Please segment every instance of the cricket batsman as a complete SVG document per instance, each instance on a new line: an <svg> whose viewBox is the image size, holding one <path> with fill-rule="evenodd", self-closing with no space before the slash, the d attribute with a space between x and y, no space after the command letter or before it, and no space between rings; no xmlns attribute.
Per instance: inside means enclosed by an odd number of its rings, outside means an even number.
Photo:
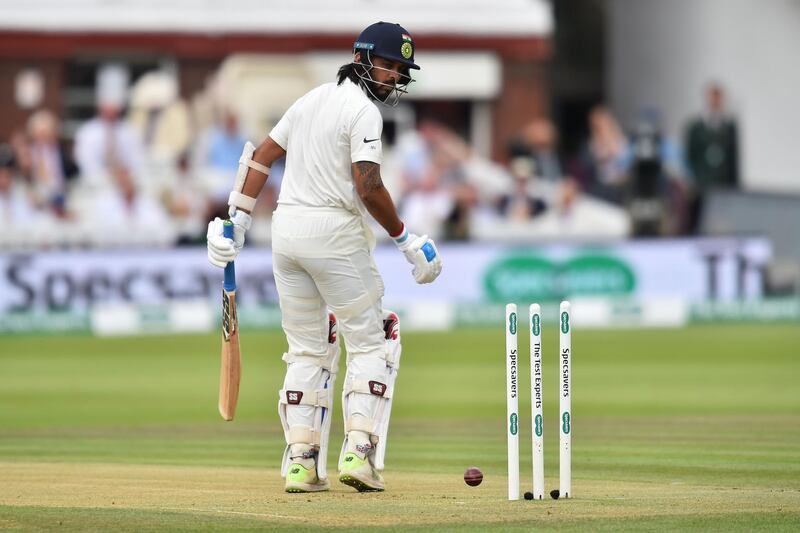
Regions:
<svg viewBox="0 0 800 533"><path fill-rule="evenodd" d="M343 334L347 355L347 368L343 390L345 437L339 460L339 481L361 491L384 491L383 471L391 405L401 352L398 315L381 307L384 285L372 256L375 240L364 219L368 212L386 231L412 267L412 274L418 284L431 283L440 273L443 265L433 240L410 232L399 218L392 199L382 183L380 168L382 160L382 118L376 103L394 107L412 80L409 69L420 69L414 62L415 44L409 32L399 25L380 21L365 28L353 45L353 60L339 69L338 80L313 89L292 104L258 149L248 142L244 148L234 186L229 198L229 215L235 226L233 239L223 238L223 221L218 218L209 223L207 238L209 262L221 268L238 256L252 222L250 214L275 160L286 155L286 166L277 206L272 218L272 247L273 269L289 351L282 356L288 367L278 406L287 444L282 464L286 492L312 492L329 490L326 465L335 379L340 355L337 333Z"/></svg>

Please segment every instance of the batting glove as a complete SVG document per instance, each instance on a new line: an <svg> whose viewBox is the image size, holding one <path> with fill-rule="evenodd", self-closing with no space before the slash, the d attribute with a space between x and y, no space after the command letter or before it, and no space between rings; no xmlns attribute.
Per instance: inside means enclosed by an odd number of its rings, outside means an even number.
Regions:
<svg viewBox="0 0 800 533"><path fill-rule="evenodd" d="M409 263L414 267L412 271L415 281L419 284L425 284L430 283L438 277L442 269L442 261L437 249L433 240L426 235L421 236L411 233L404 227L403 231L400 235L392 237L399 250L403 253Z"/></svg>
<svg viewBox="0 0 800 533"><path fill-rule="evenodd" d="M209 222L207 232L207 243L208 259L210 263L217 267L224 268L227 264L236 258L243 247L245 240L245 232L252 226L252 220L251 216L243 211L236 210L229 219L234 223L234 239L223 237L223 220L218 217Z"/></svg>

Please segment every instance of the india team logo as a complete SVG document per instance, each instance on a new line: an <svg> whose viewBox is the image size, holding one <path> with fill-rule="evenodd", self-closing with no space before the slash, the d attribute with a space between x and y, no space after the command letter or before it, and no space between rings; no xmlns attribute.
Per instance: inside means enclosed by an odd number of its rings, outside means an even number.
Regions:
<svg viewBox="0 0 800 533"><path fill-rule="evenodd" d="M411 57L413 53L413 47L411 43L409 42L404 42L401 47L401 54L403 58L407 59L411 58Z"/></svg>

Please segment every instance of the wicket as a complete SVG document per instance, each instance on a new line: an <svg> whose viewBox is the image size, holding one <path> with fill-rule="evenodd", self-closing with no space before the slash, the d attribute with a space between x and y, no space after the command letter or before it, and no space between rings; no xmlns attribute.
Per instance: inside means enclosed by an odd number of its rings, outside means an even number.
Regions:
<svg viewBox="0 0 800 533"><path fill-rule="evenodd" d="M560 497L567 498L572 497L571 484L571 342L570 302L562 301L559 310L559 359L558 372L559 394L559 467ZM543 399L541 321L541 305L534 303L529 308L531 399L533 499L544 500ZM506 304L506 341L507 421L508 459L508 500L519 500L519 404L517 320L517 304Z"/></svg>

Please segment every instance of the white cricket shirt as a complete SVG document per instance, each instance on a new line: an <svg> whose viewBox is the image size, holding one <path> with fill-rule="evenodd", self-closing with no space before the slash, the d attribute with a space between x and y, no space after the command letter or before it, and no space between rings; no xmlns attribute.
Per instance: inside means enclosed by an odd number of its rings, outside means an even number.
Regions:
<svg viewBox="0 0 800 533"><path fill-rule="evenodd" d="M336 207L363 215L366 211L357 193L351 173L351 164L360 161L382 162L382 149L381 138L383 122L379 110L358 85L347 79L340 86L333 82L317 87L296 101L268 135L287 152L285 169L278 201L279 205L303 207Z"/></svg>

